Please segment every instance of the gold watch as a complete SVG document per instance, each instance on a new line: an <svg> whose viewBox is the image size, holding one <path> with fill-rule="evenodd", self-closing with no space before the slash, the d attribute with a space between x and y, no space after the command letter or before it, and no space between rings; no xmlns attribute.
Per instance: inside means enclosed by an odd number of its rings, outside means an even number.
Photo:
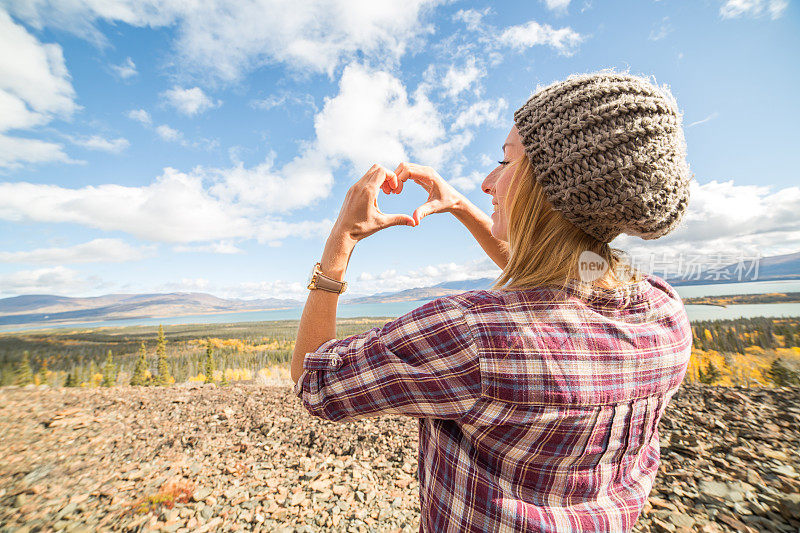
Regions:
<svg viewBox="0 0 800 533"><path fill-rule="evenodd" d="M346 291L347 283L343 281L339 281L324 275L321 270L321 263L317 262L314 266L310 274L307 288L310 290L319 289L340 294Z"/></svg>

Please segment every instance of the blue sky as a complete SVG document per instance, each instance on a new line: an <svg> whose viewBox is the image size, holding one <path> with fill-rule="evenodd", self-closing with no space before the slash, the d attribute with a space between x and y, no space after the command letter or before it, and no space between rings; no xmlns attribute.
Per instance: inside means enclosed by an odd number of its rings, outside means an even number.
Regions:
<svg viewBox="0 0 800 533"><path fill-rule="evenodd" d="M652 242L621 235L613 244L637 257L672 257L693 253L710 257L740 253L763 256L800 251L800 208L797 87L800 83L800 17L796 3L786 0L462 2L413 1L397 2L326 0L205 2L196 9L179 0L0 1L0 297L34 293L87 296L118 292L202 291L225 297L304 297L307 273L318 257L347 190L375 161L392 169L402 160L431 165L486 212L491 200L477 187L497 161L514 112L536 89L575 73L610 68L647 76L671 90L683 111L689 163L695 176L690 209L678 231ZM450 215L433 215L416 228L391 227L359 243L349 264L350 295L366 294L499 274L462 226ZM427 196L412 184L399 196L378 198L382 211L411 213Z"/></svg>

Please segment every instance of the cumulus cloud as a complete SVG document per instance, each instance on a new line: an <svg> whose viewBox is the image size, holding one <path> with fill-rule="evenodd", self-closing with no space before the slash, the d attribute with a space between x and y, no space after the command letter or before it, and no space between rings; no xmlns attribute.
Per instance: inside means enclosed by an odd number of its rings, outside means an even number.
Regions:
<svg viewBox="0 0 800 533"><path fill-rule="evenodd" d="M335 97L326 99L322 111L315 117L316 147L318 151L335 160L347 160L355 169L366 171L375 161L390 167L412 156L423 159L429 164L439 165L452 155L454 147L445 140L445 129L439 112L423 91L418 90L410 97L402 82L387 72L374 70L358 64L351 64L345 68L340 81L339 92Z"/></svg>
<svg viewBox="0 0 800 533"><path fill-rule="evenodd" d="M722 253L731 254L741 252L751 254L759 253L764 256L794 252L800 249L800 221L796 215L800 210L800 187L788 187L776 190L769 186L737 185L731 180L719 182L715 180L702 185L692 181L690 206L679 228L670 234L655 241L646 241L628 236L620 236L613 244L637 256L641 256L654 252L671 256L682 254L703 254L710 255Z"/></svg>
<svg viewBox="0 0 800 533"><path fill-rule="evenodd" d="M166 141L173 142L178 142L183 139L183 135L180 131L173 128L165 124L163 124L156 127L156 132L161 139Z"/></svg>
<svg viewBox="0 0 800 533"><path fill-rule="evenodd" d="M501 98L495 100L484 100L478 101L472 104L466 109L459 113L453 123L452 128L456 130L471 127L477 127L485 124L496 127L503 125L503 116L508 108L508 104L505 99Z"/></svg>
<svg viewBox="0 0 800 533"><path fill-rule="evenodd" d="M130 110L127 114L128 118L136 121L144 125L148 125L152 124L152 120L150 114L146 110L140 109L136 109L134 110Z"/></svg>
<svg viewBox="0 0 800 533"><path fill-rule="evenodd" d="M180 245L173 247L173 250L177 252L196 252L220 254L225 254L230 255L243 253L243 250L237 247L234 243L223 241L202 245Z"/></svg>
<svg viewBox="0 0 800 533"><path fill-rule="evenodd" d="M498 37L499 43L517 50L523 50L530 47L543 45L552 47L565 56L573 55L577 47L585 38L568 27L556 29L547 24L541 24L532 20L524 24L509 27L503 30Z"/></svg>
<svg viewBox="0 0 800 533"><path fill-rule="evenodd" d="M197 167L188 174L169 167L151 184L138 187L107 184L77 188L21 182L0 184L0 219L18 222L67 222L107 231L122 231L145 241L179 243L254 238L261 242L274 242L291 236L308 237L321 235L333 224L328 220L316 221L288 222L276 217L269 209L279 211L309 205L329 193L332 177L324 172L316 174L313 162L298 158L275 172L270 162L251 170L238 165L228 169ZM266 191L275 191L275 197L258 204L257 199L267 199ZM250 196L243 194L244 179L251 185Z"/></svg>
<svg viewBox="0 0 800 533"><path fill-rule="evenodd" d="M650 32L648 39L655 41L661 40L674 30L674 29L669 20L669 16L665 16Z"/></svg>
<svg viewBox="0 0 800 533"><path fill-rule="evenodd" d="M151 255L155 251L153 246L134 247L120 239L101 238L69 247L40 248L28 251L8 252L0 252L0 262L9 263L17 263L59 264L100 262L124 262L142 259Z"/></svg>
<svg viewBox="0 0 800 533"><path fill-rule="evenodd" d="M724 18L736 18L746 16L760 17L764 15L769 15L773 20L781 17L785 11L789 4L788 0L725 0L720 8L720 15Z"/></svg>
<svg viewBox="0 0 800 533"><path fill-rule="evenodd" d="M131 57L127 57L125 61L121 64L117 65L111 65L111 68L115 75L124 80L131 78L137 75L138 73L136 66Z"/></svg>
<svg viewBox="0 0 800 533"><path fill-rule="evenodd" d="M46 294L69 295L99 288L105 285L98 276L86 276L75 270L59 266L30 270L26 270L0 275L0 295L4 297L23 294Z"/></svg>
<svg viewBox="0 0 800 533"><path fill-rule="evenodd" d="M560 12L566 12L568 6L571 0L543 0L543 1L547 8L553 11Z"/></svg>
<svg viewBox="0 0 800 533"><path fill-rule="evenodd" d="M469 89L479 80L486 75L485 69L477 66L475 58L469 58L466 64L460 69L453 66L450 66L442 81L442 84L450 97L455 97Z"/></svg>
<svg viewBox="0 0 800 533"><path fill-rule="evenodd" d="M17 129L28 129L46 124L55 118L69 119L79 107L75 102L75 95L65 63L62 50L58 44L42 44L22 26L15 23L5 11L0 8L0 50L14 52L0 54L0 167L15 167L25 163L37 163L49 161L69 161L61 145L36 139L4 135L7 131Z"/></svg>
<svg viewBox="0 0 800 533"><path fill-rule="evenodd" d="M250 104L253 108L266 111L280 107L297 106L304 107L317 112L317 107L313 96L309 94L299 94L288 92L282 92L282 93L251 101Z"/></svg>
<svg viewBox="0 0 800 533"><path fill-rule="evenodd" d="M341 64L359 55L378 61L398 61L410 43L415 43L432 30L423 20L424 14L441 0L428 0L353 2L349 0L299 0L289 5L279 0L187 3L181 0L166 0L158 3L123 0L62 2L57 0L41 0L36 2L13 2L9 7L15 16L38 28L50 26L70 31L103 45L106 40L100 28L106 23L123 23L138 27L175 27L176 38L173 44L177 57L175 62L205 76L209 74L224 81L236 80L249 70L272 63L281 63L295 69L331 73Z"/></svg>
<svg viewBox="0 0 800 533"><path fill-rule="evenodd" d="M200 87L195 87L187 89L176 86L174 86L162 94L167 104L171 106L186 116L194 116L202 113L209 109L219 106L222 102L211 99Z"/></svg>

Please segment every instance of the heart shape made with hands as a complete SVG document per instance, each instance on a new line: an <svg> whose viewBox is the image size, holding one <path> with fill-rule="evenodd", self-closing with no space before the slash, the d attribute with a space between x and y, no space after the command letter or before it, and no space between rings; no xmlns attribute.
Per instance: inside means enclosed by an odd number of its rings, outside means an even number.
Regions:
<svg viewBox="0 0 800 533"><path fill-rule="evenodd" d="M439 175L433 168L408 162L402 162L393 173L387 171L385 179L380 188L385 194L400 194L406 181L411 180L421 186L428 194L427 200L414 210L412 215L415 225L419 225L422 219L431 214L449 211L456 203L460 194Z"/></svg>

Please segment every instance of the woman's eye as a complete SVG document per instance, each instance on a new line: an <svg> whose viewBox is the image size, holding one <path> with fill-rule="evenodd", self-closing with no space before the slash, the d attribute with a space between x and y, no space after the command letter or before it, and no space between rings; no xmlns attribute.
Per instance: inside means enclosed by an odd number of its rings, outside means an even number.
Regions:
<svg viewBox="0 0 800 533"><path fill-rule="evenodd" d="M509 161L499 161L497 162L501 165L506 165L510 163Z"/></svg>

